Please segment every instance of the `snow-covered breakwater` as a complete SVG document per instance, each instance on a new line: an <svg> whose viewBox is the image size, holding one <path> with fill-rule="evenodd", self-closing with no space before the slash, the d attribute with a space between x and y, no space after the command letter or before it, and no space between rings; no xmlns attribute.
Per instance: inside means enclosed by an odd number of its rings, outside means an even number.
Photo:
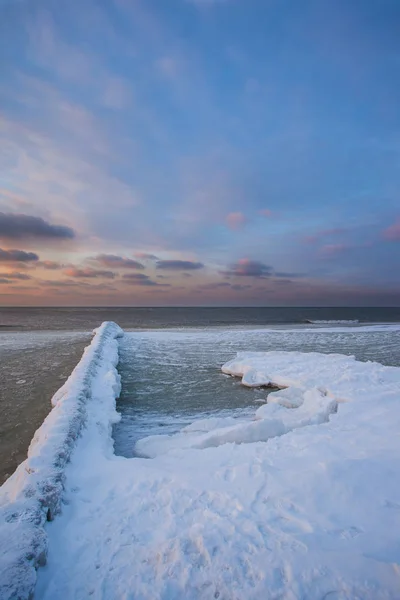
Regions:
<svg viewBox="0 0 400 600"><path fill-rule="evenodd" d="M118 339L123 333L119 326L111 322L105 322L97 329L90 345L86 348L82 358L67 381L52 398L53 409L37 431L30 445L27 458L0 489L0 600L16 599L21 600L32 597L36 581L36 569L47 561L47 538L44 525L59 512L64 484L64 471L77 439L86 420L87 405L93 398L94 390L98 391L101 384L101 393L114 403L120 389L120 379L115 367L118 362Z"/></svg>

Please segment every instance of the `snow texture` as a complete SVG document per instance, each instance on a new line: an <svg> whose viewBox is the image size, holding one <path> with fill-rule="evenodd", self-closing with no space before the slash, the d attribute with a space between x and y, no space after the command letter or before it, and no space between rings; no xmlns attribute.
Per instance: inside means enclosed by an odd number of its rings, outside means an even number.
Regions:
<svg viewBox="0 0 400 600"><path fill-rule="evenodd" d="M90 345L86 348L82 358L69 378L52 399L53 408L35 435L30 445L27 458L0 489L0 600L21 600L32 598L36 581L38 567L46 563L48 547L45 523L53 519L60 511L65 482L65 469L78 438L87 422L87 406L93 399L93 381L101 382L105 389L109 389L113 399L118 395L120 387L119 377L115 369L118 359L118 345L116 338L122 335L122 330L114 323L106 322L97 330Z"/></svg>
<svg viewBox="0 0 400 600"><path fill-rule="evenodd" d="M174 436L166 435L149 436L138 441L135 448L138 455L153 458L174 450L192 448L202 449L221 445L227 443L244 443L265 442L271 438L285 434L295 429L328 421L331 414L337 411L338 403L359 400L361 389L377 399L388 391L374 385L369 391L365 390L365 383L377 378L376 370L381 374L383 368L386 378L392 369L375 363L359 363L352 357L336 354L328 354L293 352L247 352L238 353L237 357L222 366L222 372L229 375L240 377L242 385L252 388L262 387L283 388L268 395L268 403L256 410L253 421L228 418L208 419L193 423ZM355 379L358 385L352 387L348 384Z"/></svg>
<svg viewBox="0 0 400 600"><path fill-rule="evenodd" d="M275 398L271 395L273 403L264 405L256 411L254 421L241 421L229 417L225 418L207 419L201 420L199 425L193 424L183 429L181 433L173 436L163 435L150 436L137 442L136 449L138 454L152 458L172 450L188 448L203 448L214 447L227 443L235 443L239 444L266 441L271 438L285 434L294 429L324 422L328 420L330 414L337 411L337 402L325 392L316 388L309 390L298 390L294 388L287 388L293 392L293 397L281 394ZM299 406L296 411L288 411L286 406L295 407L297 402Z"/></svg>
<svg viewBox="0 0 400 600"><path fill-rule="evenodd" d="M358 318L353 320L306 320L307 323L314 324L323 324L327 325L332 324L347 324L351 325L360 323L359 322Z"/></svg>
<svg viewBox="0 0 400 600"><path fill-rule="evenodd" d="M203 419L170 438L170 446L162 435L154 459L115 457L110 427L117 417L112 387L105 390L101 379L94 379L92 394L96 401L87 403L87 425L66 469L67 488L62 516L48 525L50 548L47 566L39 570L35 599L40 600L116 600L204 600L299 600L398 600L400 587L400 369L355 361L353 357L292 352L242 353L222 368L226 373L245 378L251 373L251 384L289 386L268 396L268 403L258 408L252 420L235 424L235 420ZM190 446L181 444L183 437L191 440Z"/></svg>
<svg viewBox="0 0 400 600"><path fill-rule="evenodd" d="M247 421L220 417L199 420L172 436L153 436L140 442L155 458L126 458L114 456L111 426L118 420L115 399L119 392L117 325L103 325L80 364L87 365L80 375L73 373L64 393L56 394L54 413L70 408L67 429L55 416L37 440L39 463L25 462L1 490L2 573L0 599L28 598L34 587L35 568L47 546L43 527L50 504L42 490L44 483L57 477L55 512L59 509L63 491L62 515L46 526L49 545L47 564L38 571L35 600L261 600L300 600L398 600L400 587L400 368L364 363L344 355L291 352L240 353L222 367L226 374L242 378L245 385L278 387ZM74 434L70 443L64 441L76 414L82 435ZM26 464L38 470L28 474ZM55 466L54 455L63 464Z"/></svg>

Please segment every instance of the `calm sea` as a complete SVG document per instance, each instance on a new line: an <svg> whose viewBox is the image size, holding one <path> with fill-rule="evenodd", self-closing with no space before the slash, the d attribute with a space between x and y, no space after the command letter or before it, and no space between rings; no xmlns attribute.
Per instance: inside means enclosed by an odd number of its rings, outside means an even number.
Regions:
<svg viewBox="0 0 400 600"><path fill-rule="evenodd" d="M22 308L0 308L0 328L26 331L33 330L49 330L88 331L106 320L116 321L123 329L144 329L182 327L248 326L300 324L310 321L352 321L356 320L360 323L379 323L400 322L400 307L394 308L308 308L276 307L272 308L258 307L251 308L191 307L139 308L114 307L110 308Z"/></svg>

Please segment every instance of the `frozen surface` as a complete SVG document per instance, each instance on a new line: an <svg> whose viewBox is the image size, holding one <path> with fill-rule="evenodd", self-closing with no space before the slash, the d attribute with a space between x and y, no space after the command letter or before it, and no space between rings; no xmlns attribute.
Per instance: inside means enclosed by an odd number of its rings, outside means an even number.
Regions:
<svg viewBox="0 0 400 600"><path fill-rule="evenodd" d="M360 320L356 319L348 320L341 319L343 320L313 320L309 319L305 322L307 322L311 324L332 325L338 324L351 325L358 324Z"/></svg>
<svg viewBox="0 0 400 600"><path fill-rule="evenodd" d="M248 350L261 351L279 350L328 353L332 352L355 356L359 360L374 360L389 365L400 365L400 325L395 325L369 326L343 328L325 327L307 331L296 329L212 329L127 332L120 342L120 358L119 369L122 379L122 395L116 406L122 415L121 421L114 426L115 452L128 458L135 455L136 442L142 438L154 435L176 433L194 421L206 418L229 418L241 419L253 416L257 400L264 402L270 390L246 388L240 385L238 381L221 373L220 366L238 353Z"/></svg>
<svg viewBox="0 0 400 600"><path fill-rule="evenodd" d="M168 438L209 439L213 435L217 444L166 447L152 459L115 457L110 427L117 418L111 386L105 394L102 381L94 381L93 396L99 401L87 403L87 425L66 469L66 490L62 516L48 525L49 549L48 564L40 570L35 597L41 600L123 599L219 599L223 600L296 599L363 600L398 599L400 586L400 368L364 363L346 356L271 351L264 353L243 353L224 366L224 370L240 378L252 371L252 383L269 381L289 388L274 392L276 401L254 407L253 416L236 423L209 417ZM260 435L261 430L275 427L275 437Z"/></svg>
<svg viewBox="0 0 400 600"><path fill-rule="evenodd" d="M91 344L87 347L81 360L67 381L52 398L53 409L35 434L28 451L28 457L0 489L0 600L31 598L36 580L36 569L47 561L47 539L45 523L53 518L60 510L65 481L65 468L87 418L87 406L92 401L99 400L93 398L95 384L102 387L103 396L110 395L113 403L119 391L119 377L115 369L118 359L118 349L116 339L122 332L118 326L112 323L104 323L97 331Z"/></svg>

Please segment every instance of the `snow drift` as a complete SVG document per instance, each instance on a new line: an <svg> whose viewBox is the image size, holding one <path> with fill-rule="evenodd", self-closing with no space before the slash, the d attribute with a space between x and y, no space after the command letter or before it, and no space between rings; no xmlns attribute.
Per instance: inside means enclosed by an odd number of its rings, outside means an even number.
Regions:
<svg viewBox="0 0 400 600"><path fill-rule="evenodd" d="M245 353L223 366L225 371L242 378L250 371L252 384L269 382L286 388L269 394L247 422L216 417L196 421L176 435L153 440L154 459L116 457L112 452L108 418L99 402L88 404L88 424L67 467L66 501L62 516L49 525L50 548L47 568L39 570L36 600L111 600L133 597L137 600L227 600L294 599L321 600L398 600L400 585L400 435L400 368L359 362L348 356L287 352ZM281 429L265 443L265 433L279 422ZM338 413L329 412L335 401ZM183 439L190 441L189 447L181 444ZM178 352L171 341L171 352Z"/></svg>
<svg viewBox="0 0 400 600"><path fill-rule="evenodd" d="M200 449L219 446L228 443L241 444L245 443L264 442L299 428L323 423L328 421L331 415L337 412L339 403L372 399L379 400L387 394L394 393L392 387L388 385L394 376L400 387L400 370L375 363L364 363L356 361L354 357L337 354L330 354L270 351L272 352L244 352L222 366L223 373L241 378L242 385L251 388L282 388L270 393L261 407L255 412L253 420L214 418L202 420L184 428L175 435L157 435L145 437L136 443L135 450L141 456L152 458L168 452L191 448Z"/></svg>
<svg viewBox="0 0 400 600"><path fill-rule="evenodd" d="M257 600L261 598L367 600L398 600L400 585L400 404L400 369L356 361L352 356L291 352L242 352L222 367L225 373L242 379L243 384L259 388L265 403L255 407L252 419L215 416L195 421L176 435L147 438L140 442L155 457L126 459L113 453L112 425L118 418L114 402L120 386L117 370L119 328L109 324L102 327L84 357L86 377L70 380L62 393L56 394L52 414L69 408L79 423L69 445L65 427L55 417L37 438L39 463L26 461L0 494L1 539L5 541L2 564L0 598L28 598L34 587L35 567L45 555L47 542L43 528L50 505L44 483L59 476L54 513L58 510L63 495L63 513L46 527L49 547L46 567L38 571L35 600L111 600L133 597L137 600L216 600ZM171 351L178 357L188 347L173 345L174 334L167 333ZM264 387L273 386L276 390L264 395ZM64 467L54 467L55 455ZM26 466L38 469L28 475ZM32 552L35 538L40 544ZM69 386L76 383L75 394Z"/></svg>
<svg viewBox="0 0 400 600"><path fill-rule="evenodd" d="M124 333L115 323L105 322L95 332L92 342L85 350L82 358L67 381L52 398L53 408L41 426L36 432L28 451L28 457L0 489L0 596L1 600L31 598L36 583L36 569L47 562L47 537L44 527L46 521L52 520L60 510L65 478L64 472L78 437L86 423L88 403L95 399L93 395L94 381L101 382L104 391L114 403L120 389L120 378L115 368L118 361L118 344L116 339Z"/></svg>
<svg viewBox="0 0 400 600"><path fill-rule="evenodd" d="M319 324L323 325L336 324L343 324L343 325L347 324L351 325L360 323L358 319L348 320L314 320L306 319L305 322L311 324Z"/></svg>

